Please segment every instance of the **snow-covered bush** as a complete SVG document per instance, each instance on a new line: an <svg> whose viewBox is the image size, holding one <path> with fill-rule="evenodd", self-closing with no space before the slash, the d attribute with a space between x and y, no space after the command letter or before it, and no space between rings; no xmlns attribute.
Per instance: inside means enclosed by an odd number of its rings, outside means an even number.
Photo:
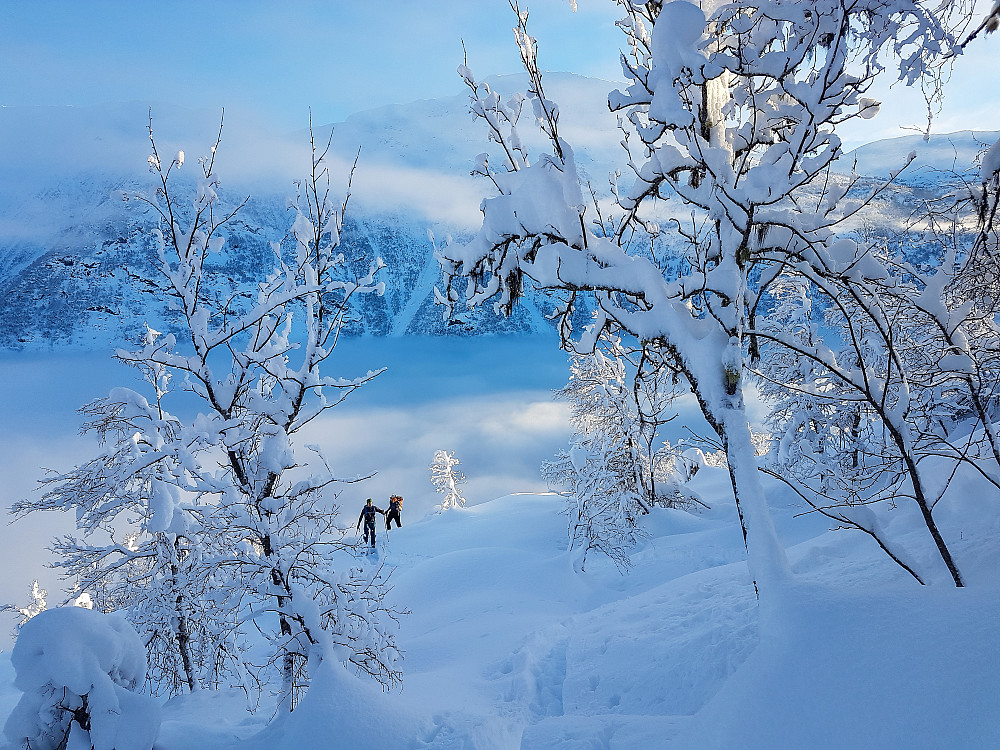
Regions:
<svg viewBox="0 0 1000 750"><path fill-rule="evenodd" d="M437 492L445 495L438 507L440 511L466 506L466 501L459 486L466 482L464 474L456 468L460 463L453 452L442 450L437 450L429 467L430 477L431 482Z"/></svg>
<svg viewBox="0 0 1000 750"><path fill-rule="evenodd" d="M5 604L0 607L0 612L8 611L16 613L19 617L17 627L19 628L25 623L41 612L47 609L47 600L48 592L40 586L38 580L34 580L31 585L29 592L30 601L23 606L15 604Z"/></svg>
<svg viewBox="0 0 1000 750"><path fill-rule="evenodd" d="M145 679L146 663L143 645L136 631L121 617L73 606L42 611L21 626L10 660L16 672L14 684L24 693L6 722L4 733L9 747L32 750L150 750L156 737L160 722L159 704L154 698L137 694Z"/></svg>

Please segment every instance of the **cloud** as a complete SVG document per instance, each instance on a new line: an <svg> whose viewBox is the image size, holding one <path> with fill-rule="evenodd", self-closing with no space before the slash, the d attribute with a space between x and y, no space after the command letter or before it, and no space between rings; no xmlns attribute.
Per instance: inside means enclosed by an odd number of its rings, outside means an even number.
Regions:
<svg viewBox="0 0 1000 750"><path fill-rule="evenodd" d="M481 223L480 205L485 193L483 184L466 176L385 164L365 164L361 163L356 173L353 191L360 208L375 211L404 211L417 214L434 223L446 224L459 229L473 229Z"/></svg>
<svg viewBox="0 0 1000 750"><path fill-rule="evenodd" d="M518 409L498 411L485 418L481 425L482 430L493 438L499 440L520 440L527 436L542 436L554 433L564 433L570 411L564 402L554 402L550 400L546 401L522 403Z"/></svg>

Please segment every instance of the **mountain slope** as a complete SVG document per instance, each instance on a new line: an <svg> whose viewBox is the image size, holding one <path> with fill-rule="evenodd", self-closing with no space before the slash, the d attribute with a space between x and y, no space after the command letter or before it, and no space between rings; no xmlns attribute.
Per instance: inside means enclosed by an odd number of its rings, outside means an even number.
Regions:
<svg viewBox="0 0 1000 750"><path fill-rule="evenodd" d="M1000 138L1000 131L966 131L931 135L927 139L919 135L906 136L883 140L862 146L845 155L840 161L846 169L856 165L856 173L876 178L886 179L907 163L910 154L914 155L914 164L902 174L900 179L906 185L934 185L949 180L952 175L963 175L975 182L978 175L978 159L986 149Z"/></svg>
<svg viewBox="0 0 1000 750"><path fill-rule="evenodd" d="M141 105L121 105L109 108L0 108L0 137L21 148L0 157L0 347L45 349L50 347L107 348L140 338L146 322L171 331L171 321L163 319L150 232L154 219L139 203L121 198L152 190L152 177L143 174L149 145L146 129L151 111ZM389 292L382 299L366 299L348 335L526 333L551 330L544 316L552 304L529 293L526 307L505 320L483 310L462 314L449 324L433 304L433 287L440 277L426 233L460 237L475 225L484 187L467 175L476 154L484 149L485 138L467 112L467 98L460 96L378 109L353 116L333 129L334 188L343 190L353 155L358 155L343 249L362 268L379 255L389 264L381 276ZM284 238L293 218L285 207L308 163L308 133L274 134L257 132L227 123L219 156L223 200L233 207L249 194L251 200L225 230L227 249L214 263L222 289L250 291L269 267L269 242ZM185 147L191 163L211 141L218 114L161 106L151 110L159 149L166 154ZM552 89L579 101L599 101L610 84L569 75L553 76ZM198 167L192 163L177 174L178 188L191 181ZM613 127L613 117L605 110L603 130ZM316 136L321 144L329 129L320 128ZM517 79L497 82L498 86L514 87ZM589 127L602 119L588 112Z"/></svg>
<svg viewBox="0 0 1000 750"><path fill-rule="evenodd" d="M178 173L178 187L194 177L196 156L210 144L218 126L218 113L133 104L102 108L0 108L0 139L19 146L0 155L0 349L68 347L103 350L141 338L145 323L171 330L157 295L150 213L122 197L152 190L152 178L145 171L150 113L162 154L187 148L189 165ZM547 318L555 302L530 289L511 319L498 318L490 310L462 311L447 323L433 303L433 288L440 278L427 233L460 241L475 229L486 186L468 175L477 153L489 148L482 125L469 115L467 97L461 96L377 108L353 115L332 129L334 183L343 190L354 156L358 156L343 247L360 268L380 255L389 265L381 274L388 291L384 298L366 298L348 335L450 335L532 333L552 330ZM285 206L308 162L308 133L272 134L238 123L226 123L219 155L224 201L232 207L250 195L247 205L226 229L227 249L215 262L220 290L247 294L270 266L269 243L285 237L292 218ZM982 144L994 141L997 134L964 132L923 141L918 135L869 144L844 157L840 163L847 172L856 164L862 193L904 163L910 150L919 156L894 189L859 218L883 225L903 220L918 199L933 194L954 178L943 170L971 165ZM562 135L574 144L581 173L601 196L607 196L608 176L622 158L617 120L604 104L612 83L566 74L549 74L546 92L562 106ZM506 97L524 86L520 75L490 79L491 86ZM521 134L533 159L545 145L530 123L522 123ZM320 145L330 127L317 129Z"/></svg>

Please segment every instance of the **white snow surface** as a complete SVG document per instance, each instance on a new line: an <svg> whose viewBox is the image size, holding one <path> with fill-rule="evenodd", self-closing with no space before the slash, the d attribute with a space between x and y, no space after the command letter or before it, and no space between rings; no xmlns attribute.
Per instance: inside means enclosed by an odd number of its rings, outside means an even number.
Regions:
<svg viewBox="0 0 1000 750"><path fill-rule="evenodd" d="M957 591L942 580L921 588L860 534L829 531L821 519L803 515L775 485L766 485L778 532L789 553L795 580L785 591L762 591L767 606L759 606L748 577L743 542L724 470L705 466L691 483L712 508L699 514L657 508L643 523L648 536L632 553L632 572L621 576L610 562L594 556L586 574L575 574L568 551L561 497L550 494L514 494L466 508L404 521L402 528L379 534L379 561L392 569L393 602L412 611L402 619L397 641L405 651L403 687L385 692L334 664L321 670L296 711L273 721L265 706L251 716L239 694L204 692L167 701L156 750L351 748L473 749L540 748L980 748L1000 746L1000 606L996 536L1000 528L1000 501L970 480L960 481L940 522L971 586ZM916 548L921 534L913 519L902 513L890 520L891 531ZM5 665L0 670L0 720L17 698Z"/></svg>

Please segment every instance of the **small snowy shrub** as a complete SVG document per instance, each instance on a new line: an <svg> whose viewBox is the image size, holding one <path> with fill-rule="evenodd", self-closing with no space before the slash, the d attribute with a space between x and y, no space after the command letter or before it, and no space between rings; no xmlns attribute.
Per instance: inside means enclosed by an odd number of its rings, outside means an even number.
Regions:
<svg viewBox="0 0 1000 750"><path fill-rule="evenodd" d="M636 519L645 512L633 486L623 481L609 465L614 449L603 435L600 441L575 442L569 451L560 451L553 461L543 463L540 472L549 485L558 487L565 493L567 505L565 511L569 518L568 534L571 548L575 550L574 569L584 573L589 552L596 549L609 557L622 573L632 565L628 553L642 534Z"/></svg>
<svg viewBox="0 0 1000 750"><path fill-rule="evenodd" d="M22 626L11 656L16 675L14 685L24 692L4 727L6 746L27 750L150 750L159 728L159 707L154 699L134 693L145 680L146 663L143 645L134 629L122 618L79 607L65 607L40 612Z"/></svg>
<svg viewBox="0 0 1000 750"><path fill-rule="evenodd" d="M15 604L6 604L0 607L0 612L11 612L16 613L19 618L17 625L18 630L25 623L39 613L47 608L47 600L48 592L40 586L38 580L34 580L31 585L29 594L30 600L26 605L22 606Z"/></svg>
<svg viewBox="0 0 1000 750"><path fill-rule="evenodd" d="M431 481L436 491L445 495L439 507L442 511L450 508L465 507L466 501L459 488L466 480L464 473L455 469L460 462L455 456L453 451L437 450L429 469L431 476Z"/></svg>
<svg viewBox="0 0 1000 750"><path fill-rule="evenodd" d="M706 457L703 451L697 448L688 448L680 453L675 462L677 471L684 482L690 481L697 473L701 468L707 465Z"/></svg>

